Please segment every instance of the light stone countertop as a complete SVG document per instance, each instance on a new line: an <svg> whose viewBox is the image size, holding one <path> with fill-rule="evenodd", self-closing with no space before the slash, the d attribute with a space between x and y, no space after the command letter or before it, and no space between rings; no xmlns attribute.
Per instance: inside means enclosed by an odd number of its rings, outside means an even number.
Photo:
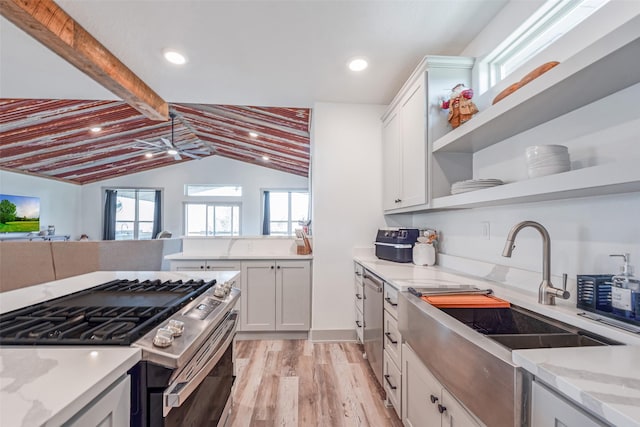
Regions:
<svg viewBox="0 0 640 427"><path fill-rule="evenodd" d="M218 255L207 253L185 253L181 252L168 255L164 257L166 260L173 261L183 261L194 260L198 261L203 260L218 260L222 261L227 260L313 260L313 255L282 254L278 253L255 255L240 254L234 255Z"/></svg>
<svg viewBox="0 0 640 427"><path fill-rule="evenodd" d="M58 426L67 421L110 385L124 374L141 359L140 349L120 346L0 346L0 426ZM235 278L239 272L138 272L113 271L109 272L95 272L6 292L0 294L0 313L4 313L104 283L116 279L162 280L197 279L227 281Z"/></svg>
<svg viewBox="0 0 640 427"><path fill-rule="evenodd" d="M568 398L616 426L640 426L640 335L631 333L586 319L577 315L580 310L568 302L561 301L555 306L545 306L537 303L537 289L527 292L492 281L436 266L417 266L410 263L396 263L378 259L372 254L357 254L353 259L401 291L406 291L408 287L441 287L461 285L472 285L482 289L491 288L496 296L514 304L550 317L627 344L623 346L593 347L516 350L512 352L512 360Z"/></svg>

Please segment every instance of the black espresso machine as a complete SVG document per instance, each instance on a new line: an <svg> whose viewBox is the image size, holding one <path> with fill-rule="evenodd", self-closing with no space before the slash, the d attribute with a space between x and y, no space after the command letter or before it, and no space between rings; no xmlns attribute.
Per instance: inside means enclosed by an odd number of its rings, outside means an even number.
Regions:
<svg viewBox="0 0 640 427"><path fill-rule="evenodd" d="M379 229L377 233L375 244L375 254L378 258L395 262L406 263L412 262L413 248L420 234L420 229L401 228L397 229Z"/></svg>

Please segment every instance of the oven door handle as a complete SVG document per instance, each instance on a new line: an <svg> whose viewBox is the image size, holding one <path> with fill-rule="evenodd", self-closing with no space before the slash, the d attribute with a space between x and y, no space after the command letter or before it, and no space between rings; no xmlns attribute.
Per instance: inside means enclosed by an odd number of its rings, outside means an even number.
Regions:
<svg viewBox="0 0 640 427"><path fill-rule="evenodd" d="M197 388L201 384L208 374L219 361L229 346L233 341L237 327L238 318L238 314L236 310L227 318L224 332L221 338L217 339L216 346L216 351L206 364L188 381L180 381L180 377L165 390L163 402L163 417L166 417L172 408L181 406Z"/></svg>

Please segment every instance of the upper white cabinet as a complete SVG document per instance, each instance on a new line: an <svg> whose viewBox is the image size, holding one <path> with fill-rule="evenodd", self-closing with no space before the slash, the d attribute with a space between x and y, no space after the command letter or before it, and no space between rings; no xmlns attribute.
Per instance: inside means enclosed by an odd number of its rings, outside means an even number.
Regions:
<svg viewBox="0 0 640 427"><path fill-rule="evenodd" d="M431 177L428 145L430 138L442 135L447 127L447 111L439 108L439 98L449 94L449 90L459 83L470 84L472 66L474 62L472 58L454 57L430 56L424 59L394 99L383 117L382 139L383 143L383 206L385 211L401 211L414 209L421 206L425 207L428 201Z"/></svg>

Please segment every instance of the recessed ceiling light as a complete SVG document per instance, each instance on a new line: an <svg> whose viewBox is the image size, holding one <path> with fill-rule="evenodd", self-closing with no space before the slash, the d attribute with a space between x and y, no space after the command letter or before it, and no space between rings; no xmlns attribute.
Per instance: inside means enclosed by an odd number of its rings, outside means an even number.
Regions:
<svg viewBox="0 0 640 427"><path fill-rule="evenodd" d="M91 127L90 130L91 132L96 133L101 131L102 129L102 127L96 126L95 127Z"/></svg>
<svg viewBox="0 0 640 427"><path fill-rule="evenodd" d="M258 133L251 131L250 133L249 131L249 136L252 138L257 138L259 136Z"/></svg>
<svg viewBox="0 0 640 427"><path fill-rule="evenodd" d="M368 63L365 59L361 58L353 58L348 64L349 69L356 72L362 71L368 67Z"/></svg>
<svg viewBox="0 0 640 427"><path fill-rule="evenodd" d="M269 157L267 156L262 156L262 160L264 161L268 161L269 159Z"/></svg>
<svg viewBox="0 0 640 427"><path fill-rule="evenodd" d="M153 153L149 152L147 152L146 154L145 152L145 157L148 158L149 158L153 157Z"/></svg>
<svg viewBox="0 0 640 427"><path fill-rule="evenodd" d="M169 149L168 151L167 149L167 154L171 155L175 155L178 154L177 150L173 149Z"/></svg>
<svg viewBox="0 0 640 427"><path fill-rule="evenodd" d="M164 58L169 62L173 64L180 65L184 65L187 61L186 57L184 55L177 51L172 49L165 49L163 52Z"/></svg>

